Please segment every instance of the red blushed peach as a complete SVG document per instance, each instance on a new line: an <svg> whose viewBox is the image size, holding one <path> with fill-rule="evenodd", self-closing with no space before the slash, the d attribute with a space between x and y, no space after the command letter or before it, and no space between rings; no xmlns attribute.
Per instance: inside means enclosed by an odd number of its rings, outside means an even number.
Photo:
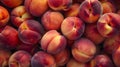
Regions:
<svg viewBox="0 0 120 67"><path fill-rule="evenodd" d="M25 51L24 51L20 50L22 51L18 51L14 53L13 53L9 59L9 67L30 67L31 55Z"/></svg>
<svg viewBox="0 0 120 67"><path fill-rule="evenodd" d="M73 0L73 3L81 3L85 0Z"/></svg>
<svg viewBox="0 0 120 67"><path fill-rule="evenodd" d="M24 21L19 27L18 32L19 39L24 43L27 44L35 44L40 40L43 33L44 32L42 27L40 23L38 21L32 20L28 20Z"/></svg>
<svg viewBox="0 0 120 67"><path fill-rule="evenodd" d="M84 32L85 26L85 25L81 19L76 17L68 17L64 19L61 25L61 30L64 35L65 36L70 40L75 40L81 37Z"/></svg>
<svg viewBox="0 0 120 67"><path fill-rule="evenodd" d="M8 67L8 61L11 54L11 52L10 51L6 49L0 48L0 67Z"/></svg>
<svg viewBox="0 0 120 67"><path fill-rule="evenodd" d="M120 16L118 14L114 13L107 13L103 14L100 18L97 23L97 28L100 34L104 37L111 37L117 34L120 28L120 21L119 23L120 19Z"/></svg>
<svg viewBox="0 0 120 67"><path fill-rule="evenodd" d="M62 22L64 19L63 15L59 12L52 11L48 11L43 15L42 19L42 23L45 29L48 30L59 30Z"/></svg>
<svg viewBox="0 0 120 67"><path fill-rule="evenodd" d="M55 60L53 56L45 52L41 51L40 51L36 53L35 54L32 58L31 61L31 66L34 67L56 67L56 65Z"/></svg>
<svg viewBox="0 0 120 67"><path fill-rule="evenodd" d="M14 48L12 49L16 48L17 44L18 45L19 38L18 40L18 31L12 27L10 26L6 26L2 31L0 34L3 36L0 38L0 39L3 44L7 46L5 47Z"/></svg>
<svg viewBox="0 0 120 67"><path fill-rule="evenodd" d="M66 12L65 10L65 16L67 17L71 17L76 16L76 18L79 14L79 10L80 4L76 3L72 5L71 6Z"/></svg>
<svg viewBox="0 0 120 67"><path fill-rule="evenodd" d="M120 46L113 52L112 56L112 60L113 58L114 64L117 66L115 67L120 67Z"/></svg>
<svg viewBox="0 0 120 67"><path fill-rule="evenodd" d="M105 38L99 33L97 29L97 25L92 23L93 24L86 24L85 29L84 36L91 40L92 41L97 45L102 43L103 42Z"/></svg>
<svg viewBox="0 0 120 67"><path fill-rule="evenodd" d="M42 15L48 8L48 3L47 5L48 1L46 0L25 0L24 4L27 11L34 16L36 16L37 17Z"/></svg>
<svg viewBox="0 0 120 67"><path fill-rule="evenodd" d="M73 0L48 0L48 4L51 9L56 10L65 10L69 9L70 5L71 7L72 1Z"/></svg>
<svg viewBox="0 0 120 67"><path fill-rule="evenodd" d="M6 8L5 8L1 6L0 7L0 27L2 27L6 25L8 23L9 19L9 14Z"/></svg>
<svg viewBox="0 0 120 67"><path fill-rule="evenodd" d="M24 0L0 0L3 4L7 6L7 7L14 8L22 4Z"/></svg>
<svg viewBox="0 0 120 67"><path fill-rule="evenodd" d="M60 66L64 66L69 60L70 58L70 53L68 49L64 49L66 50L63 50L58 53L54 55L56 64L58 67Z"/></svg>
<svg viewBox="0 0 120 67"><path fill-rule="evenodd" d="M43 50L49 52L47 53L55 54L59 53L61 50L65 49L66 45L66 38L58 33L56 30L51 30L47 32L43 35L43 36L40 42L41 46L41 47Z"/></svg>
<svg viewBox="0 0 120 67"><path fill-rule="evenodd" d="M90 61L90 67L114 67L114 66L111 59L106 55L97 55L95 58Z"/></svg>
<svg viewBox="0 0 120 67"><path fill-rule="evenodd" d="M112 37L105 39L104 44L103 42L104 51L109 54L111 55L116 48L120 45L120 40L119 42L120 38L120 34L115 35L114 37Z"/></svg>
<svg viewBox="0 0 120 67"><path fill-rule="evenodd" d="M85 63L91 60L94 56L96 52L96 47L94 43L90 40L86 38L82 38L80 39L75 41L75 42L72 48L72 54L74 59L80 62Z"/></svg>
<svg viewBox="0 0 120 67"><path fill-rule="evenodd" d="M19 27L21 23L25 21L25 20L29 20L33 18L32 17L28 12L27 13L24 6L19 6L15 8L14 8L11 13L11 20L13 24L17 27Z"/></svg>
<svg viewBox="0 0 120 67"><path fill-rule="evenodd" d="M79 62L74 59L70 59L66 66L67 67L89 67L87 63L83 63Z"/></svg>
<svg viewBox="0 0 120 67"><path fill-rule="evenodd" d="M81 3L79 13L79 17L87 23L94 23L98 20L101 15L103 10L102 9L101 3L97 0L86 0Z"/></svg>

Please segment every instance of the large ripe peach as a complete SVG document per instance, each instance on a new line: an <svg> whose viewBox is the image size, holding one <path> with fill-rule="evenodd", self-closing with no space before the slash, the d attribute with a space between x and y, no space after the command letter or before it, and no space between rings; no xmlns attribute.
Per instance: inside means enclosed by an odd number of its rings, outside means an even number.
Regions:
<svg viewBox="0 0 120 67"><path fill-rule="evenodd" d="M79 13L79 17L87 23L94 23L98 20L102 13L103 12L101 4L98 0L85 0L81 3Z"/></svg>
<svg viewBox="0 0 120 67"><path fill-rule="evenodd" d="M30 67L31 55L25 51L19 50L21 51L18 51L12 54L9 60L9 67Z"/></svg>
<svg viewBox="0 0 120 67"><path fill-rule="evenodd" d="M8 67L8 62L10 55L11 57L11 52L10 51L6 49L0 48L0 67Z"/></svg>
<svg viewBox="0 0 120 67"><path fill-rule="evenodd" d="M45 52L41 51L38 51L40 52L35 53L32 58L31 61L31 67L56 67L56 64L55 60L53 56Z"/></svg>
<svg viewBox="0 0 120 67"><path fill-rule="evenodd" d="M71 7L72 1L73 0L48 0L48 4L51 9L56 10L65 10L69 9L70 5Z"/></svg>
<svg viewBox="0 0 120 67"><path fill-rule="evenodd" d="M24 4L27 11L34 16L36 16L37 17L42 15L48 8L48 0L25 0Z"/></svg>
<svg viewBox="0 0 120 67"><path fill-rule="evenodd" d="M86 38L82 38L80 39L75 41L75 42L72 48L72 54L74 59L80 62L85 63L91 60L94 56L96 52L96 47L94 43L90 40Z"/></svg>
<svg viewBox="0 0 120 67"><path fill-rule="evenodd" d="M56 54L58 53L64 49L65 49L66 45L66 38L63 36L59 34L61 33L59 33L55 30L49 30L51 31L46 32L43 36L40 42L41 46L41 47L43 50L49 52L47 53Z"/></svg>
<svg viewBox="0 0 120 67"><path fill-rule="evenodd" d="M9 14L7 9L1 6L0 7L0 27L2 27L6 25L8 23L9 19Z"/></svg>
<svg viewBox="0 0 120 67"><path fill-rule="evenodd" d="M7 6L7 7L14 8L22 4L24 0L0 0L3 4Z"/></svg>
<svg viewBox="0 0 120 67"><path fill-rule="evenodd" d="M100 34L104 37L111 37L117 34L120 29L120 21L119 23L120 19L120 15L119 15L115 13L107 13L103 14L100 18L97 23L97 28Z"/></svg>
<svg viewBox="0 0 120 67"><path fill-rule="evenodd" d="M84 32L85 26L84 22L79 18L77 17L68 17L64 19L61 25L61 30L64 35L65 36L70 40L75 40L81 37Z"/></svg>
<svg viewBox="0 0 120 67"><path fill-rule="evenodd" d="M76 18L79 14L80 3L79 5L79 3L75 3L74 5L73 3L67 11L64 12L66 13L64 13L66 17L71 17L76 16Z"/></svg>
<svg viewBox="0 0 120 67"><path fill-rule="evenodd" d="M90 67L114 67L114 66L111 59L106 55L98 55L90 61Z"/></svg>
<svg viewBox="0 0 120 67"><path fill-rule="evenodd" d="M92 41L97 45L101 44L104 40L106 38L104 37L99 33L97 29L97 25L92 23L93 24L86 24L85 29L84 36L91 40Z"/></svg>
<svg viewBox="0 0 120 67"><path fill-rule="evenodd" d="M29 20L33 18L32 17L28 12L27 13L24 6L19 6L15 8L11 11L11 20L14 25L14 26L19 27L21 23L25 21L25 20Z"/></svg>
<svg viewBox="0 0 120 67"><path fill-rule="evenodd" d="M41 20L43 25L46 30L59 30L62 22L64 19L63 15L59 12L51 11L47 11L43 16Z"/></svg>
<svg viewBox="0 0 120 67"><path fill-rule="evenodd" d="M35 44L40 40L42 35L44 31L41 25L38 21L32 20L27 20L25 21L19 26L18 33L19 38L23 43L28 44Z"/></svg>

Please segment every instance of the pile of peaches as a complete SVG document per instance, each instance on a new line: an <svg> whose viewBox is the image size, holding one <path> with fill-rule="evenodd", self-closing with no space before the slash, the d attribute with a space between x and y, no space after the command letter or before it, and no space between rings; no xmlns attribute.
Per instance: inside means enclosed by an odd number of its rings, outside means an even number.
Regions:
<svg viewBox="0 0 120 67"><path fill-rule="evenodd" d="M120 67L120 0L0 0L0 67Z"/></svg>

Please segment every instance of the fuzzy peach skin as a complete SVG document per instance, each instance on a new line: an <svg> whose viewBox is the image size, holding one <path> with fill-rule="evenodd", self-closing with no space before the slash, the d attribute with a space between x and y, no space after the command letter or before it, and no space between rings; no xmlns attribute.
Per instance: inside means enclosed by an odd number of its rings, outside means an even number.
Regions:
<svg viewBox="0 0 120 67"><path fill-rule="evenodd" d="M109 57L109 56L102 54L100 55L96 55L96 57L91 60L90 63L90 67L114 67L114 65Z"/></svg>
<svg viewBox="0 0 120 67"><path fill-rule="evenodd" d="M66 67L89 67L87 63L83 63L79 62L72 58L71 58L67 64Z"/></svg>
<svg viewBox="0 0 120 67"><path fill-rule="evenodd" d="M115 67L120 67L120 46L117 46L119 47L115 49L112 55L112 60L113 58L114 64L117 66Z"/></svg>
<svg viewBox="0 0 120 67"><path fill-rule="evenodd" d="M97 23L97 28L99 33L104 37L111 37L117 34L120 29L120 21L119 23L120 19L120 15L119 15L115 13L107 13L103 14L100 18Z"/></svg>
<svg viewBox="0 0 120 67"><path fill-rule="evenodd" d="M66 13L64 13L66 17L71 17L76 16L76 18L79 14L80 3L79 5L79 3L75 3L74 5L73 3L67 11L64 12Z"/></svg>
<svg viewBox="0 0 120 67"><path fill-rule="evenodd" d="M85 0L81 3L79 13L79 17L87 23L94 23L98 20L101 15L103 11L101 4L98 0Z"/></svg>
<svg viewBox="0 0 120 67"><path fill-rule="evenodd" d="M55 11L48 11L43 15L41 20L43 25L46 30L60 30L60 28L61 24L64 19L64 15L63 17L62 13Z"/></svg>
<svg viewBox="0 0 120 67"><path fill-rule="evenodd" d="M55 30L51 30L47 32L43 35L43 36L40 42L39 43L41 44L41 48L45 51L47 51L47 52L52 54L56 54L65 49L67 42L66 43L66 39L63 35L59 35L61 34L59 33Z"/></svg>
<svg viewBox="0 0 120 67"><path fill-rule="evenodd" d="M9 14L8 10L2 6L0 6L0 27L1 27L5 26L8 22L10 17Z"/></svg>
<svg viewBox="0 0 120 67"><path fill-rule="evenodd" d="M18 37L18 31L14 28L10 26L6 25L8 26L5 26L5 27L0 34L1 34L0 38L0 42L4 43L2 44L7 46L5 46L5 47L13 49L15 49L17 45L19 40ZM2 37L1 38L1 36L2 36Z"/></svg>
<svg viewBox="0 0 120 67"><path fill-rule="evenodd" d="M2 48L0 48L0 67L7 67L8 66L8 62L10 55L11 57L11 52L9 50Z"/></svg>
<svg viewBox="0 0 120 67"><path fill-rule="evenodd" d="M42 15L48 8L48 0L25 0L24 4L27 11L34 16L38 17Z"/></svg>
<svg viewBox="0 0 120 67"><path fill-rule="evenodd" d="M14 8L22 4L24 0L0 0L3 4L7 6L7 7Z"/></svg>
<svg viewBox="0 0 120 67"><path fill-rule="evenodd" d="M68 17L64 19L61 25L61 30L64 36L70 40L75 40L81 37L84 32L85 26L84 22L79 18L77 17Z"/></svg>
<svg viewBox="0 0 120 67"><path fill-rule="evenodd" d="M72 1L73 0L48 0L48 4L51 9L56 10L65 10L69 9L70 5L71 7Z"/></svg>
<svg viewBox="0 0 120 67"><path fill-rule="evenodd" d="M17 51L13 53L9 59L9 67L30 67L31 55L25 51L19 50L21 51Z"/></svg>
<svg viewBox="0 0 120 67"><path fill-rule="evenodd" d="M97 45L101 44L105 39L105 37L104 37L99 33L97 29L97 25L93 23L91 24L86 24L85 29L84 36L92 41Z"/></svg>
<svg viewBox="0 0 120 67"><path fill-rule="evenodd" d="M27 20L25 21L19 26L18 33L19 38L23 43L28 44L35 44L40 40L42 35L44 31L41 25L38 21L32 20Z"/></svg>
<svg viewBox="0 0 120 67"><path fill-rule="evenodd" d="M56 64L55 60L53 56L45 52L41 51L38 51L40 52L35 53L32 58L31 61L31 67L56 67Z"/></svg>
<svg viewBox="0 0 120 67"><path fill-rule="evenodd" d="M86 38L81 38L78 40L76 40L72 48L72 54L74 59L80 62L85 63L89 61L93 58L96 53L96 47L94 43L90 40Z"/></svg>
<svg viewBox="0 0 120 67"><path fill-rule="evenodd" d="M67 48L65 49L54 55L52 55L56 58L55 59L56 64L58 67L65 66L66 62L67 64L70 58L70 53L68 49Z"/></svg>
<svg viewBox="0 0 120 67"><path fill-rule="evenodd" d="M25 21L25 20L29 20L33 18L32 17L28 12L27 13L24 6L19 6L15 8L14 8L11 13L11 20L14 25L14 26L19 27L21 23Z"/></svg>

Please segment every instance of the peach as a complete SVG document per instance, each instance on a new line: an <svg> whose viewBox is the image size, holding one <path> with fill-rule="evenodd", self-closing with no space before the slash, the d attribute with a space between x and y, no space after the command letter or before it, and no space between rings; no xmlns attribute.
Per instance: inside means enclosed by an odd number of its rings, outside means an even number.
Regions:
<svg viewBox="0 0 120 67"><path fill-rule="evenodd" d="M114 66L111 59L106 55L98 55L93 59L92 59L90 63L90 67L114 67Z"/></svg>
<svg viewBox="0 0 120 67"><path fill-rule="evenodd" d="M72 4L70 8L66 11L64 12L66 13L64 13L66 17L75 17L76 15L76 18L79 14L79 10L80 4L78 3L74 3L76 4Z"/></svg>
<svg viewBox="0 0 120 67"><path fill-rule="evenodd" d="M70 5L71 7L72 1L73 0L48 0L48 4L51 9L56 10L65 10L69 9Z"/></svg>
<svg viewBox="0 0 120 67"><path fill-rule="evenodd" d="M4 47L12 48L12 49L16 48L16 47L18 44L19 39L18 38L18 31L14 28L10 26L6 25L8 26L5 26L5 27L0 34L1 34L0 39L3 44L3 45L7 45Z"/></svg>
<svg viewBox="0 0 120 67"><path fill-rule="evenodd" d="M94 56L96 52L96 47L94 43L90 40L86 38L82 38L80 39L75 41L75 42L72 48L72 54L74 59L80 62L85 63L91 60Z"/></svg>
<svg viewBox="0 0 120 67"><path fill-rule="evenodd" d="M41 25L38 21L32 20L27 20L25 21L19 26L18 33L19 38L23 43L28 44L35 44L40 40L42 35L44 31Z"/></svg>
<svg viewBox="0 0 120 67"><path fill-rule="evenodd" d="M113 60L115 65L117 66L115 67L120 67L120 46L117 47L119 48L115 48L117 49L113 52L112 57Z"/></svg>
<svg viewBox="0 0 120 67"><path fill-rule="evenodd" d="M94 23L98 20L102 13L103 12L101 4L98 0L85 0L81 3L79 13L79 17L87 23Z"/></svg>
<svg viewBox="0 0 120 67"><path fill-rule="evenodd" d="M31 67L56 67L56 65L55 60L53 56L45 52L41 51L40 51L36 53L35 53L32 58L31 61Z"/></svg>
<svg viewBox="0 0 120 67"><path fill-rule="evenodd" d="M58 67L61 66L63 66L69 61L70 57L70 53L68 49L67 48L54 55L56 64Z"/></svg>
<svg viewBox="0 0 120 67"><path fill-rule="evenodd" d="M73 0L73 3L81 3L85 0Z"/></svg>
<svg viewBox="0 0 120 67"><path fill-rule="evenodd" d="M10 59L9 60L9 67L30 67L31 55L25 51L24 51L20 50L22 51L17 51L11 55Z"/></svg>
<svg viewBox="0 0 120 67"><path fill-rule="evenodd" d="M8 62L10 55L11 57L11 52L10 51L6 49L0 48L0 67L8 67Z"/></svg>
<svg viewBox="0 0 120 67"><path fill-rule="evenodd" d="M71 58L67 64L66 67L88 67L88 64L87 63L83 63L79 62L74 59Z"/></svg>
<svg viewBox="0 0 120 67"><path fill-rule="evenodd" d="M46 30L59 30L62 22L64 19L63 15L59 12L51 11L47 11L43 16L41 20L43 25Z"/></svg>
<svg viewBox="0 0 120 67"><path fill-rule="evenodd" d="M3 4L10 8L14 8L22 4L24 0L0 0Z"/></svg>
<svg viewBox="0 0 120 67"><path fill-rule="evenodd" d="M119 23L120 19L120 16L118 14L114 13L107 13L103 14L100 18L97 23L97 28L99 33L104 37L111 37L117 34L120 28L120 21Z"/></svg>
<svg viewBox="0 0 120 67"><path fill-rule="evenodd" d="M79 18L77 17L68 17L64 19L61 25L61 30L64 36L66 36L66 38L68 38L70 40L75 40L81 37L84 32L85 26L84 22Z"/></svg>
<svg viewBox="0 0 120 67"><path fill-rule="evenodd" d="M24 6L19 6L15 8L11 11L11 20L14 25L14 26L19 27L21 23L27 20L33 19L32 18L32 16L27 12L26 11Z"/></svg>
<svg viewBox="0 0 120 67"><path fill-rule="evenodd" d="M61 33L59 33L55 30L51 30L47 32L43 35L43 36L40 42L41 46L41 47L44 51L48 51L47 52L52 54L56 54L63 50L64 49L65 49L67 42L66 43L66 38L63 36L59 34Z"/></svg>
<svg viewBox="0 0 120 67"><path fill-rule="evenodd" d="M97 45L101 44L104 40L106 38L104 37L99 33L97 29L97 25L92 23L93 24L86 24L85 29L84 36L92 41Z"/></svg>
<svg viewBox="0 0 120 67"><path fill-rule="evenodd" d="M0 7L0 27L1 27L5 26L8 22L10 17L9 16L8 10L5 8L1 6Z"/></svg>
<svg viewBox="0 0 120 67"><path fill-rule="evenodd" d="M48 8L48 0L25 0L24 4L27 11L34 16L38 17L42 15ZM41 6L42 6L42 7L41 8Z"/></svg>

